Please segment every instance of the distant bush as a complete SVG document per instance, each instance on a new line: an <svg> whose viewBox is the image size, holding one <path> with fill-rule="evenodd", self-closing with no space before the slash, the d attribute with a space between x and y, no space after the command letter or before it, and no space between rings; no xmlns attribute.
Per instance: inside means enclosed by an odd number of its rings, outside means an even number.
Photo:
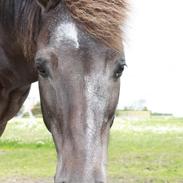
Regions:
<svg viewBox="0 0 183 183"><path fill-rule="evenodd" d="M123 111L124 110L116 110L115 114L117 117L121 115Z"/></svg>
<svg viewBox="0 0 183 183"><path fill-rule="evenodd" d="M40 103L38 103L33 107L32 112L34 116L41 116L42 115Z"/></svg>
<svg viewBox="0 0 183 183"><path fill-rule="evenodd" d="M155 116L173 116L173 114L167 113L153 113L150 115Z"/></svg>

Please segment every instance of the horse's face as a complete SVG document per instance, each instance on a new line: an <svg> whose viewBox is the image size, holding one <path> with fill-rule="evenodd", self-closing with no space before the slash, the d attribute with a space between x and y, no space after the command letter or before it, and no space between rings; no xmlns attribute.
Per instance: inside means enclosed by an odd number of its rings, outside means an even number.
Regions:
<svg viewBox="0 0 183 183"><path fill-rule="evenodd" d="M59 12L57 8L53 14L54 19L48 16L43 23L38 42L38 48L35 61L39 74L39 82L42 108L45 123L52 134L57 149L58 157L58 162L57 171L55 179L55 183L93 183L106 182L105 168L106 164L107 150L109 131L113 121L119 94L120 84L119 78L121 75L125 64L123 56L117 53L98 41L88 35L80 28L76 24L69 16L65 16Z"/></svg>

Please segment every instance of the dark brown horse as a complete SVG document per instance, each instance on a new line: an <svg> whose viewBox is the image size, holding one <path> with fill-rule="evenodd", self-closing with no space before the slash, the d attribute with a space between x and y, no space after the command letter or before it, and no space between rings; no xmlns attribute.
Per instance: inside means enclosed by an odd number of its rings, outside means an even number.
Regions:
<svg viewBox="0 0 183 183"><path fill-rule="evenodd" d="M27 96L32 83L38 80L39 84L42 110L44 121L48 129L51 133L56 147L58 158L57 168L55 178L55 183L106 183L106 177L105 168L106 164L109 129L112 124L116 107L118 100L120 85L120 78L125 64L122 41L122 28L126 13L126 3L122 0L0 0L0 135L2 135L8 120L12 118L19 110Z"/></svg>

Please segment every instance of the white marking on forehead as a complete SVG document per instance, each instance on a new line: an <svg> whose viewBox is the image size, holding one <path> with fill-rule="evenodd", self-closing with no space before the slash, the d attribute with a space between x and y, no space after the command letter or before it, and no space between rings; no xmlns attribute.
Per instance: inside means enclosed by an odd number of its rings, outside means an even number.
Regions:
<svg viewBox="0 0 183 183"><path fill-rule="evenodd" d="M64 22L66 23L61 23L56 29L54 33L54 36L57 42L58 43L59 43L64 40L69 40L73 42L75 47L78 48L79 48L78 33L78 32L77 28L75 24L70 22Z"/></svg>

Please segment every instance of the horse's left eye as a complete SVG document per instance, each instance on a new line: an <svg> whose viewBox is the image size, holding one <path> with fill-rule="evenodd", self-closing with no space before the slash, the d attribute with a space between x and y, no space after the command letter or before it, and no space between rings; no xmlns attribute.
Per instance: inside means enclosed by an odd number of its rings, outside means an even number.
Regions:
<svg viewBox="0 0 183 183"><path fill-rule="evenodd" d="M126 65L123 61L123 63L121 62L119 62L116 67L115 71L114 72L114 78L116 79L120 78L123 72Z"/></svg>

